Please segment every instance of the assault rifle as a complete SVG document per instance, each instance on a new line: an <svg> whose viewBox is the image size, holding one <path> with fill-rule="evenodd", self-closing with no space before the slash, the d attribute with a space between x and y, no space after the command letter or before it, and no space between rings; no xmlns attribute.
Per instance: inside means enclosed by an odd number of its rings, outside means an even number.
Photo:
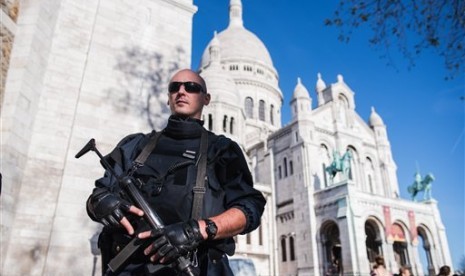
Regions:
<svg viewBox="0 0 465 276"><path fill-rule="evenodd" d="M156 212L152 210L147 202L140 193L137 187L135 186L134 181L138 181L138 184L142 184L140 180L127 175L118 175L101 154L96 147L95 140L92 138L75 156L75 158L79 158L90 151L94 151L99 157L104 168L110 172L117 180L120 187L129 197L133 204L144 212L144 218L152 230L157 231L162 229L164 225ZM144 243L136 236L109 262L108 267L113 273L117 273L125 265L129 259ZM199 274L198 268L194 267L186 257L180 256L174 263L174 267L181 276L195 276Z"/></svg>

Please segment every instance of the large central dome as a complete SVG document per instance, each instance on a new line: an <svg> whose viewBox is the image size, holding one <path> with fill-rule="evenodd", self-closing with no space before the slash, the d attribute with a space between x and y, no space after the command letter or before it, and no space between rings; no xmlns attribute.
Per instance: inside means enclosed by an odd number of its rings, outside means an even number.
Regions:
<svg viewBox="0 0 465 276"><path fill-rule="evenodd" d="M269 52L261 40L256 35L244 28L242 21L242 5L240 1L231 1L230 6L230 19L229 26L223 31L218 34L217 38L220 42L220 48L221 56L223 61L244 61L257 62L269 67L274 68ZM206 67L210 62L210 57L209 50L211 42L209 44L206 48L203 53L200 66L202 68Z"/></svg>

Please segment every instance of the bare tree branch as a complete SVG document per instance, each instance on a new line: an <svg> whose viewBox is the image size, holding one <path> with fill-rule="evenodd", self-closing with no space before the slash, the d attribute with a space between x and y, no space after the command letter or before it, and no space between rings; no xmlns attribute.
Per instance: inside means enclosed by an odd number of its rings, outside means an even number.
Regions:
<svg viewBox="0 0 465 276"><path fill-rule="evenodd" d="M368 42L376 48L383 49L387 54L383 56L388 58L388 63L393 62L388 53L394 44L408 61L409 68L415 65L415 60L425 49L431 49L444 59L444 63L447 73L446 79L451 79L464 73L465 49L465 1L461 0L373 0L369 1L359 0L341 0L334 14L333 18L324 20L325 25L340 28L339 40L348 43L354 30L366 24L373 32Z"/></svg>

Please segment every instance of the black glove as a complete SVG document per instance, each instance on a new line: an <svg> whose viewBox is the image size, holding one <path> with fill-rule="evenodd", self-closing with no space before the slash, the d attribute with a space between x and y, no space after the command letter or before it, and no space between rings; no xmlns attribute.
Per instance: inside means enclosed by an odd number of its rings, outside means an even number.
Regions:
<svg viewBox="0 0 465 276"><path fill-rule="evenodd" d="M106 190L97 190L88 198L87 203L87 210L90 217L94 220L100 222L106 226L116 226L120 225L121 220L129 210L131 205L126 201L122 199L118 196Z"/></svg>
<svg viewBox="0 0 465 276"><path fill-rule="evenodd" d="M149 254L154 254L156 253L159 259L164 258L164 263L168 264L174 261L181 256L186 256L189 252L193 252L203 240L203 238L200 231L198 222L192 219L186 222L180 222L166 226L158 231L152 231L151 235L155 240L152 244L152 248Z"/></svg>

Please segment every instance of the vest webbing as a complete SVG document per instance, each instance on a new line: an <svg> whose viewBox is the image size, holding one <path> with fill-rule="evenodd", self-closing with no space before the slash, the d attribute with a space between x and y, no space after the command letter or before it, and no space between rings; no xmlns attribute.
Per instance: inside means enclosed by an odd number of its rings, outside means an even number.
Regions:
<svg viewBox="0 0 465 276"><path fill-rule="evenodd" d="M208 142L208 134L206 130L202 129L201 137L200 142L200 149L199 156L197 162L197 172L196 183L193 189L194 196L193 199L193 203L191 213L191 218L195 219L199 219L201 214L203 202L203 198L206 190L205 185L207 180L206 173L207 158ZM134 162L137 167L142 167L148 157L154 149L160 137L162 132L157 132L153 135L152 135L149 141L137 157Z"/></svg>

